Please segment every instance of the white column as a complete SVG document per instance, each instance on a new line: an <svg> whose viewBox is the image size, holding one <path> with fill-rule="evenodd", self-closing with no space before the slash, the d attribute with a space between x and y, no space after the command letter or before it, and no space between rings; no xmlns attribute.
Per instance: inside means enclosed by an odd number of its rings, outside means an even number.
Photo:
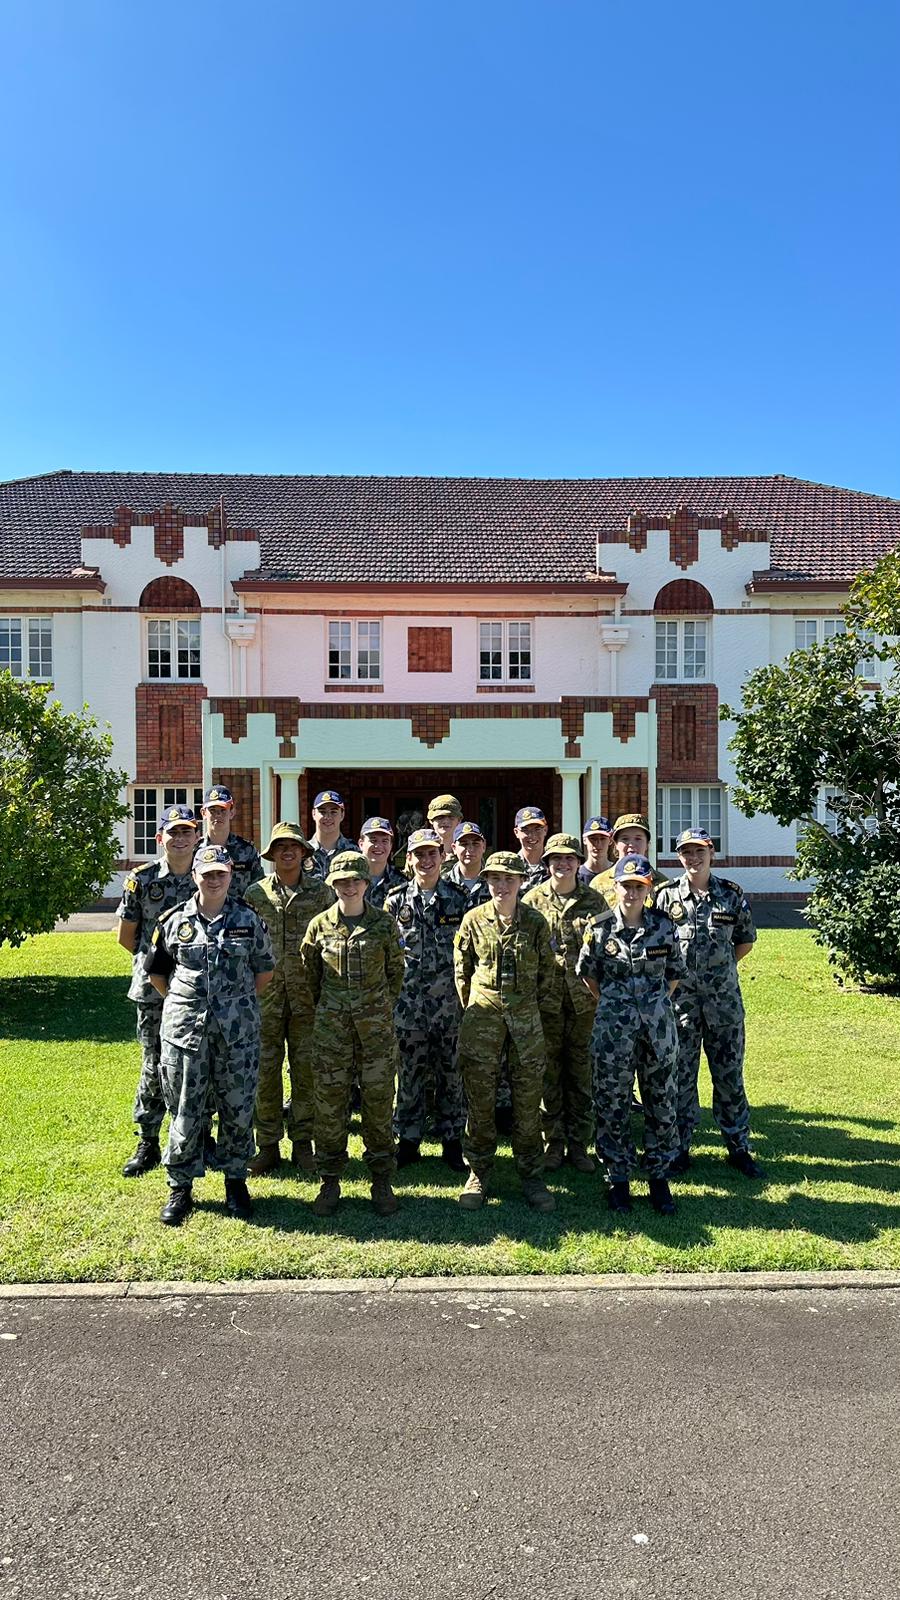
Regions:
<svg viewBox="0 0 900 1600"><path fill-rule="evenodd" d="M581 811L580 782L581 773L577 770L557 769L562 779L562 831L572 834L580 839L582 826Z"/></svg>
<svg viewBox="0 0 900 1600"><path fill-rule="evenodd" d="M648 781L648 819L651 831L650 859L655 862L656 856L656 835L658 732L657 702L652 696L648 703L648 717L647 721L648 739L647 761Z"/></svg>
<svg viewBox="0 0 900 1600"><path fill-rule="evenodd" d="M299 786L299 773L295 771L289 772L281 771L280 775L281 783L281 794L280 815L277 821L291 822L299 825L300 821Z"/></svg>

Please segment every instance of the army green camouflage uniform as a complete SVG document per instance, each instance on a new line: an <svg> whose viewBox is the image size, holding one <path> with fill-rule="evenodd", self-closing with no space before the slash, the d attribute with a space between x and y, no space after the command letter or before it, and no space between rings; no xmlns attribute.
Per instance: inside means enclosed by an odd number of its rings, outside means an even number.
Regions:
<svg viewBox="0 0 900 1600"><path fill-rule="evenodd" d="M241 899L249 885L262 879L265 873L259 853L252 843L234 832L230 832L222 848L226 850L232 863L232 878L228 896L235 899ZM211 841L205 837L198 840L197 851L208 846Z"/></svg>
<svg viewBox="0 0 900 1600"><path fill-rule="evenodd" d="M144 963L157 922L164 913L189 899L195 888L191 873L174 874L163 856L126 876L116 915L120 920L138 925L137 940L132 959L132 975L127 997L135 1002L137 1010L136 1032L141 1049L141 1067L133 1110L133 1118L143 1140L158 1140L166 1109L160 1073L160 1028L163 1000L145 975Z"/></svg>
<svg viewBox="0 0 900 1600"><path fill-rule="evenodd" d="M673 920L687 973L673 997L679 1044L678 1087L678 1121L681 1149L688 1150L700 1117L698 1083L701 1043L705 1051L713 1086L713 1115L729 1150L749 1150L750 1114L743 1078L745 1039L744 1012L734 948L739 944L752 944L757 938L750 908L739 885L711 874L707 896L695 895L685 874L658 892L655 905Z"/></svg>
<svg viewBox="0 0 900 1600"><path fill-rule="evenodd" d="M366 1160L372 1175L390 1176L395 1168L392 1123L397 1048L392 1011L403 982L404 961L395 923L387 913L363 902L362 920L351 930L336 904L311 920L301 947L301 956L316 1007L312 1046L315 1105L315 1152L321 1177L340 1177L346 1165L351 1091L355 1065L359 1072L362 1099L361 1126Z"/></svg>
<svg viewBox="0 0 900 1600"><path fill-rule="evenodd" d="M522 902L538 911L546 921L562 981L561 1011L543 1023L547 1058L543 1095L543 1125L546 1141L586 1146L592 1141L594 1125L590 1044L596 1006L594 998L575 972L586 928L591 919L605 913L603 897L577 882L574 893L563 899L549 880L527 891Z"/></svg>
<svg viewBox="0 0 900 1600"><path fill-rule="evenodd" d="M667 984L683 977L684 968L673 923L662 913L645 905L640 924L630 930L617 907L588 923L576 968L577 976L594 979L600 990L591 1043L594 1105L597 1122L597 1150L610 1183L627 1182L637 1161L629 1123L636 1070L644 1114L645 1163L650 1178L664 1178L679 1151L676 1113L677 1033Z"/></svg>
<svg viewBox="0 0 900 1600"><path fill-rule="evenodd" d="M171 1118L168 1143L163 1159L170 1187L185 1187L204 1174L205 1106L210 1085L218 1114L217 1165L227 1180L244 1180L254 1149L252 1126L259 1067L259 1005L255 988L256 975L273 970L274 962L266 925L252 908L228 895L221 913L211 920L202 914L195 894L182 906L169 911L158 923L144 969L167 977L168 989L161 1013L161 1070L164 1093Z"/></svg>
<svg viewBox="0 0 900 1600"><path fill-rule="evenodd" d="M350 851L361 855L358 843L339 833L336 843L327 849L323 846L316 843L314 837L310 841L313 851L312 859L317 870L323 879L326 878L334 858L339 853Z"/></svg>
<svg viewBox="0 0 900 1600"><path fill-rule="evenodd" d="M273 873L247 888L244 899L265 921L271 941L275 965L273 977L260 999L261 1030L259 1079L255 1112L256 1140L261 1149L279 1144L284 1127L283 1064L287 1048L291 1106L287 1114L287 1134L292 1143L312 1141L314 1114L311 1044L315 1007L299 951L310 919L334 903L334 891L322 881L318 873L301 871L297 886L290 889Z"/></svg>
<svg viewBox="0 0 900 1600"><path fill-rule="evenodd" d="M497 1143L495 1103L504 1045L508 1042L513 1112L512 1146L516 1167L524 1181L541 1177L544 1157L540 1108L546 1062L543 1022L559 1015L561 1000L559 974L545 918L519 900L513 922L505 929L493 901L466 912L455 941L454 964L457 991L464 1008L459 1035L459 1060L469 1111L463 1150L471 1169L486 1183L493 1167Z"/></svg>
<svg viewBox="0 0 900 1600"><path fill-rule="evenodd" d="M416 882L391 891L384 908L397 924L405 965L403 985L394 1012L400 1061L394 1127L397 1137L419 1144L430 1120L432 1134L442 1143L460 1138L466 1122L465 1102L457 1052L461 1011L454 981L453 941L470 903L465 891L446 878L439 878L433 896L426 902Z"/></svg>

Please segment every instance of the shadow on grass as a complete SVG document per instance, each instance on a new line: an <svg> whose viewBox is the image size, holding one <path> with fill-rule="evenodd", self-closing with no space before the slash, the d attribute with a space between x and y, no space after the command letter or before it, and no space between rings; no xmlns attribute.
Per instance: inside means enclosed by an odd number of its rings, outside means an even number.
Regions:
<svg viewBox="0 0 900 1600"><path fill-rule="evenodd" d="M121 976L99 977L24 976L0 980L0 1038L45 1041L89 1041L99 1043L115 1043L135 1040L136 1008L126 997L127 981Z"/></svg>

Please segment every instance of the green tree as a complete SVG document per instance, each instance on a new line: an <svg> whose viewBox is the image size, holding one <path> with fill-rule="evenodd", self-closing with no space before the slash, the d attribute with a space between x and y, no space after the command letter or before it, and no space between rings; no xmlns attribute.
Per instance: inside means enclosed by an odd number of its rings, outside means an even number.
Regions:
<svg viewBox="0 0 900 1600"><path fill-rule="evenodd" d="M788 656L784 663L757 669L744 682L741 710L723 707L720 715L736 723L731 743L738 780L732 795L737 806L747 816L768 812L783 826L800 823L793 879L813 879L814 885L806 911L816 936L840 971L858 981L872 976L900 980L900 695L866 687L859 667L874 651L863 630L871 627L877 613L863 603L861 586L859 607L851 619L854 631ZM822 788L833 790L827 823L820 820L818 802Z"/></svg>
<svg viewBox="0 0 900 1600"><path fill-rule="evenodd" d="M4 671L0 675L0 943L20 944L27 936L51 930L56 920L72 914L100 892L112 875L120 848L113 828L128 813L120 798L127 776L111 768L112 738L87 714L68 713L50 697L51 686L19 681Z"/></svg>

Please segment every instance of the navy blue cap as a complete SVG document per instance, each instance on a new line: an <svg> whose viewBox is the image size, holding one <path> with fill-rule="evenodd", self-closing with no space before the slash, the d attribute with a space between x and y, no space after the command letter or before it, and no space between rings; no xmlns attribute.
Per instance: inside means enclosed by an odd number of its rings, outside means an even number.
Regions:
<svg viewBox="0 0 900 1600"><path fill-rule="evenodd" d="M601 815L589 817L584 827L583 832L583 838L598 834L611 834L612 828L609 819Z"/></svg>
<svg viewBox="0 0 900 1600"><path fill-rule="evenodd" d="M613 869L614 881L633 881L645 884L652 884L653 880L652 867L647 857L631 853L620 858L616 862Z"/></svg>
<svg viewBox="0 0 900 1600"><path fill-rule="evenodd" d="M315 797L313 801L313 807L317 808L325 803L329 803L341 806L345 805L343 799L336 790L331 789L319 792Z"/></svg>
<svg viewBox="0 0 900 1600"><path fill-rule="evenodd" d="M171 805L161 814L157 831L162 834L176 826L183 825L188 825L196 829L198 825L192 810L185 805Z"/></svg>
<svg viewBox="0 0 900 1600"><path fill-rule="evenodd" d="M545 814L540 808L533 806L527 806L517 810L514 826L517 828L521 826L533 823L548 825Z"/></svg>
<svg viewBox="0 0 900 1600"><path fill-rule="evenodd" d="M226 804L234 802L232 793L228 787L223 785L214 785L205 792L203 803L204 807L211 804Z"/></svg>
<svg viewBox="0 0 900 1600"><path fill-rule="evenodd" d="M680 850L684 845L693 844L699 844L714 849L714 842L706 829L697 827L683 830L679 835L676 841L676 851Z"/></svg>
<svg viewBox="0 0 900 1600"><path fill-rule="evenodd" d="M394 829L388 818L374 816L366 819L363 823L361 829L361 836L377 832L384 832L393 835Z"/></svg>
<svg viewBox="0 0 900 1600"><path fill-rule="evenodd" d="M481 829L476 823L469 821L463 821L457 825L453 832L452 841L454 844L464 838L473 837L484 841L485 837Z"/></svg>

